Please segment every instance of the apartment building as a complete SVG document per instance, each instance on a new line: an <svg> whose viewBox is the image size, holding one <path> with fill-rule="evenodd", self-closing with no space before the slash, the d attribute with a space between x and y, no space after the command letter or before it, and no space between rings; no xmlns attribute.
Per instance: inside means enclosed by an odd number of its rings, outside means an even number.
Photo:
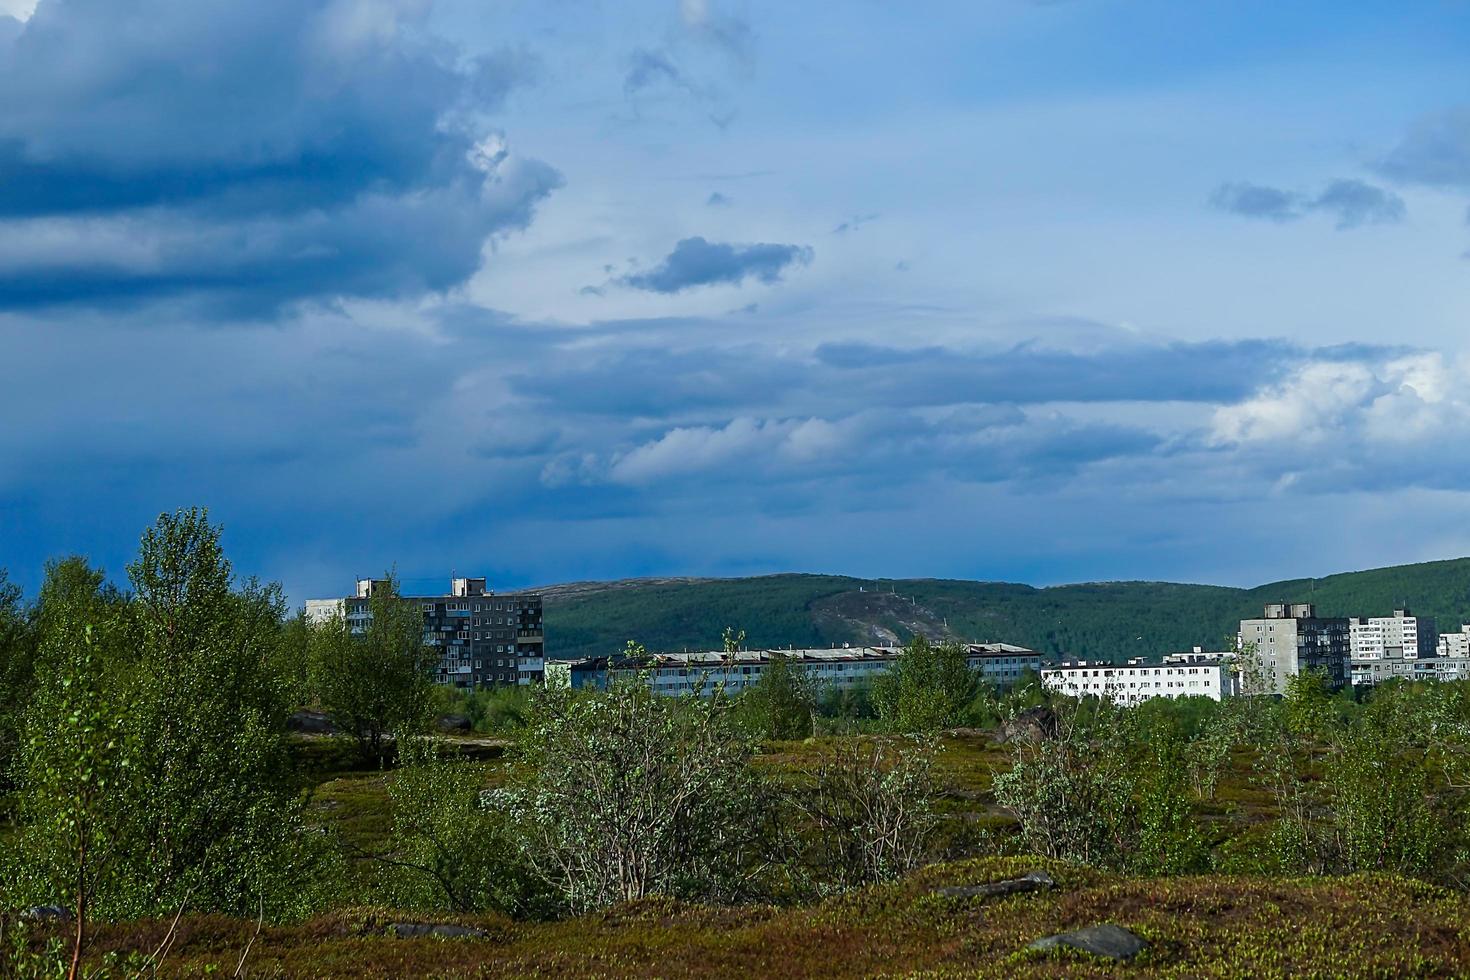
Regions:
<svg viewBox="0 0 1470 980"><path fill-rule="evenodd" d="M1242 659L1242 670L1247 687L1254 682L1254 675L1259 668L1264 693L1284 693L1290 677L1308 669L1322 671L1333 689L1339 688L1350 682L1351 644L1350 621L1346 618L1319 617L1312 603L1266 603L1262 618L1241 620L1238 640L1242 651L1252 652L1252 656Z"/></svg>
<svg viewBox="0 0 1470 980"><path fill-rule="evenodd" d="M1392 617L1351 618L1350 623L1350 657L1351 677L1353 685L1372 685L1394 677L1412 677L1416 674L1415 663L1436 658L1438 637L1433 618L1414 617L1408 609L1395 609Z"/></svg>
<svg viewBox="0 0 1470 980"><path fill-rule="evenodd" d="M438 683L463 688L542 683L544 668L544 638L541 595L532 593L497 594L487 589L486 578L452 578L449 593L435 596L404 596L402 600L419 606L423 616L424 642L441 653L435 679ZM359 579L353 596L335 599L306 600L307 618L316 623L341 614L354 632L362 632L371 618L370 601L376 590L388 587L386 580Z"/></svg>
<svg viewBox="0 0 1470 980"><path fill-rule="evenodd" d="M656 693L670 695L711 695L718 689L733 695L757 683L773 660L781 657L790 667L804 671L819 687L847 688L867 684L891 668L903 649L896 646L846 646L839 648L770 649L649 654L640 658L602 657L547 663L545 673L548 686L606 688L611 682L632 681L648 684ZM1027 648L1004 643L964 644L967 663L984 680L1002 689L1018 683L1027 671L1036 672L1040 669L1040 654Z"/></svg>
<svg viewBox="0 0 1470 980"><path fill-rule="evenodd" d="M1218 701L1238 693L1233 666L1229 661L1218 659L1191 658L1187 655L1177 655L1189 658L1168 662L1148 663L1138 660L1120 665L1110 663L1077 661L1041 669L1043 687L1071 697L1096 696L1123 705L1133 705L1154 698L1206 697Z"/></svg>
<svg viewBox="0 0 1470 980"><path fill-rule="evenodd" d="M1436 650L1439 657L1463 659L1470 658L1470 624L1463 624L1458 632L1439 634Z"/></svg>

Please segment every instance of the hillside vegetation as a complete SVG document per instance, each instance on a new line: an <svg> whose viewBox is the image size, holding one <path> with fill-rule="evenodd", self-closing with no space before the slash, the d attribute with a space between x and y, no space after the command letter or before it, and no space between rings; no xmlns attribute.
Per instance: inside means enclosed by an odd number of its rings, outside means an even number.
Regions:
<svg viewBox="0 0 1470 980"><path fill-rule="evenodd" d="M1021 644L1048 653L1107 659L1157 655L1198 645L1218 649L1245 615L1257 615L1265 601L1315 601L1321 615L1384 615L1402 605L1437 620L1442 629L1456 629L1470 614L1470 557L1271 583L1250 589L1156 582L1091 583L1039 588L1021 584L932 579L870 580L828 575L787 574L728 579L666 579L577 584L546 589L547 650L556 658L601 655L619 651L630 638L655 651L714 648L725 625L745 628L751 646L816 646L903 641L916 634Z"/></svg>

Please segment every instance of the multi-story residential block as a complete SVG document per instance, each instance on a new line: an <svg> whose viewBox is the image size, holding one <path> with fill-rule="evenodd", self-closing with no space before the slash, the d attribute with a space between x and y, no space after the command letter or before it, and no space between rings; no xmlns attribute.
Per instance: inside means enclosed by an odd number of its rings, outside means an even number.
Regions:
<svg viewBox="0 0 1470 980"><path fill-rule="evenodd" d="M436 596L403 596L403 601L417 605L422 611L425 643L440 651L436 682L463 688L520 684L526 685L542 683L544 664L544 638L541 596L533 593L496 594L486 588L486 578L453 578L448 594ZM318 622L342 614L353 632L361 632L371 618L370 603L374 590L388 586L385 580L360 579L354 595L343 598L306 600L307 619Z"/></svg>
<svg viewBox="0 0 1470 980"><path fill-rule="evenodd" d="M757 683L770 663L779 656L791 667L803 671L820 686L842 688L866 684L889 669L903 650L895 646L861 647L745 650L728 653L721 651L650 654L640 658L600 657L576 661L548 662L545 671L547 685L605 689L611 682L634 681L648 684L656 693L671 695L694 694L712 695L717 689L733 695ZM967 662L983 679L1003 689L1013 685L1028 671L1038 672L1041 654L1026 648L1003 643L965 644Z"/></svg>
<svg viewBox="0 0 1470 980"><path fill-rule="evenodd" d="M1241 620L1238 641L1243 654L1240 668L1247 687L1255 682L1254 675L1259 668L1264 693L1284 693L1289 678L1305 670L1321 670L1332 688L1339 688L1349 682L1351 654L1350 624L1347 618L1317 617L1315 605L1308 603L1291 604L1273 603L1265 605L1262 618Z"/></svg>
<svg viewBox="0 0 1470 980"><path fill-rule="evenodd" d="M1470 624L1464 624L1458 632L1441 634L1438 639L1437 648L1437 653L1439 657L1461 659L1470 657Z"/></svg>
<svg viewBox="0 0 1470 980"><path fill-rule="evenodd" d="M1359 685L1379 683L1392 677L1411 677L1415 675L1415 661L1435 658L1438 636L1433 619L1411 615L1408 609L1395 609L1392 617L1354 618L1350 620L1350 651L1352 684Z"/></svg>
<svg viewBox="0 0 1470 980"><path fill-rule="evenodd" d="M1437 633L1433 618L1411 616L1409 609L1395 609L1392 617L1351 618L1350 623L1350 638L1351 656L1354 660L1432 657L1436 655Z"/></svg>
<svg viewBox="0 0 1470 980"><path fill-rule="evenodd" d="M1238 693L1233 664L1228 660L1190 659L1184 661L1148 663L1139 660L1120 665L1108 663L1078 661L1041 669L1042 684L1047 688L1072 697L1095 696L1126 706L1154 698L1206 697L1218 701Z"/></svg>

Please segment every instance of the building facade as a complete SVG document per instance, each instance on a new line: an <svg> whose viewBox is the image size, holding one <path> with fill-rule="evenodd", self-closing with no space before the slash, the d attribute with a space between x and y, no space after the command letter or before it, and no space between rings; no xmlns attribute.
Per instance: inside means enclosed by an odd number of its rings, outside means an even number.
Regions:
<svg viewBox="0 0 1470 980"><path fill-rule="evenodd" d="M435 678L438 683L462 688L541 684L544 676L544 636L541 595L532 593L497 594L487 589L485 578L453 578L448 594L436 596L403 596L403 601L417 605L423 616L424 642L441 654ZM306 600L307 618L316 623L342 614L352 632L362 632L371 618L370 601L376 589L388 587L386 580L360 579L354 595L339 599Z"/></svg>
<svg viewBox="0 0 1470 980"><path fill-rule="evenodd" d="M1470 658L1470 624L1461 625L1460 631L1453 633L1444 633L1439 636L1437 646L1437 653L1439 657L1461 659Z"/></svg>
<svg viewBox="0 0 1470 980"><path fill-rule="evenodd" d="M1254 673L1259 670L1262 693L1284 694L1289 678L1305 670L1320 671L1334 690L1350 682L1351 642L1350 623L1347 618L1317 617L1315 605L1308 603L1291 604L1273 603L1265 605L1262 618L1241 620L1238 642L1242 655L1241 666L1246 687L1255 684Z"/></svg>
<svg viewBox="0 0 1470 980"><path fill-rule="evenodd" d="M1122 665L1082 661L1044 668L1041 672L1042 682L1047 689L1073 697L1093 696L1107 699L1121 705L1134 705L1153 698L1205 697L1218 701L1238 693L1232 664L1224 660L1190 659L1185 661L1146 663L1137 661Z"/></svg>
<svg viewBox="0 0 1470 980"><path fill-rule="evenodd" d="M1437 657L1438 634L1432 618L1414 617L1408 609L1396 609L1392 617L1354 618L1350 620L1351 681L1355 685L1373 685L1395 677L1416 677L1416 663Z"/></svg>
<svg viewBox="0 0 1470 980"><path fill-rule="evenodd" d="M860 647L744 650L731 653L719 651L650 654L637 659L606 657L547 663L545 676L548 686L604 689L613 682L645 682L658 694L712 696L717 689L733 696L757 683L774 659L781 658L792 668L805 672L820 688L850 688L868 683L891 668L903 649L895 646L866 646ZM968 664L981 678L999 688L1008 688L1019 682L1027 671L1039 672L1041 654L1026 648L1003 643L964 644Z"/></svg>

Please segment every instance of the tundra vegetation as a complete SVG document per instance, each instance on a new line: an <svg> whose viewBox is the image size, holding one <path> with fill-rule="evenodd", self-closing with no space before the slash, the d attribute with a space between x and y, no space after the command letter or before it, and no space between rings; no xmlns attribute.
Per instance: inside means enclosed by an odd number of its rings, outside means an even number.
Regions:
<svg viewBox="0 0 1470 980"><path fill-rule="evenodd" d="M1470 849L1465 834L1470 771L1470 685L1388 683L1369 693L1332 692L1313 674L1294 678L1286 695L1150 702L1134 708L1050 697L1034 677L1003 693L976 681L958 648L914 637L894 670L871 688L823 688L794 661L777 660L749 690L660 698L636 678L605 691L436 690L416 611L389 586L373 595L373 624L356 631L340 618L314 625L287 610L278 587L236 577L204 511L160 515L118 587L79 556L54 561L29 602L0 574L0 761L4 767L0 860L0 951L6 976L300 975L331 976L758 973L792 975L926 970L992 976L1059 975L1081 970L1079 962L1023 950L1037 936L1106 921L1123 922L1152 943L1132 967L1146 975L1463 974L1470 970ZM945 886L986 884L1040 870L1057 881L1055 890L991 898L935 893ZM293 733L292 715L308 707L333 722L336 733ZM443 714L468 718L471 732L443 733L434 723Z"/></svg>

